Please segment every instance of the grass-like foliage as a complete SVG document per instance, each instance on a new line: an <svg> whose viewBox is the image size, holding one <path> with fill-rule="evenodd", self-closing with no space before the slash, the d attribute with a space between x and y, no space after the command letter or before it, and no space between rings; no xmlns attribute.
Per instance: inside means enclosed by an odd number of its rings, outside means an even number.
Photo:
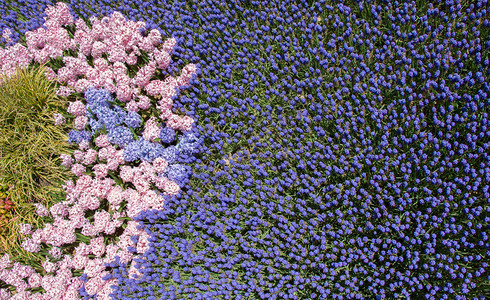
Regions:
<svg viewBox="0 0 490 300"><path fill-rule="evenodd" d="M45 70L43 66L37 66L26 69L19 69L14 77L4 82L0 87L0 171L0 184L7 184L13 186L9 191L10 200L14 203L11 213L12 218L0 237L0 251L13 255L12 251L24 251L19 247L21 240L17 229L19 223L29 223L37 225L41 220L35 213L34 203L41 203L48 207L54 203L53 196L62 192L61 183L71 177L69 170L60 165L60 154L69 152L72 147L67 143L67 130L64 126L54 126L53 114L62 110L66 104L65 100L56 95L56 83L47 79L44 74Z"/></svg>

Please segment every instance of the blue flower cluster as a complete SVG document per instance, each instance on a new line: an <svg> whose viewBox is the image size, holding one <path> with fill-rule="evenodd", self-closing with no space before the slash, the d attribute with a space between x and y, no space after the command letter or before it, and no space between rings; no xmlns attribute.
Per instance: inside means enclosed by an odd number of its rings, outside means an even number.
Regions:
<svg viewBox="0 0 490 300"><path fill-rule="evenodd" d="M84 140L88 141L92 138L92 134L88 131L85 130L81 131L72 129L68 134L68 142L70 143L74 143L78 144Z"/></svg>
<svg viewBox="0 0 490 300"><path fill-rule="evenodd" d="M148 29L159 28L163 35L176 37L178 44L169 74L176 72L189 62L195 63L200 71L190 90L182 93L174 106L199 120L196 135L204 137L198 156L177 155L196 140L192 136L182 137L174 148L175 156L170 168L176 179L184 172L176 164L191 165L194 174L178 196L168 199L166 211L145 211L138 217L151 237L150 249L137 260L144 276L137 280L127 276L128 266L116 261L110 265L119 284L112 294L113 298L275 299L485 299L490 289L489 263L490 259L490 139L489 30L488 1L346 1L256 1L240 3L215 0L192 5L184 1L163 2L159 7L144 5L142 1L119 1L117 5L100 1L90 5L99 16L117 10L134 20L145 20ZM72 1L72 7L82 18L92 14L85 3Z"/></svg>
<svg viewBox="0 0 490 300"><path fill-rule="evenodd" d="M176 133L174 132L176 131L171 128L162 126L161 131L159 137L162 143L169 144L173 142L175 138Z"/></svg>

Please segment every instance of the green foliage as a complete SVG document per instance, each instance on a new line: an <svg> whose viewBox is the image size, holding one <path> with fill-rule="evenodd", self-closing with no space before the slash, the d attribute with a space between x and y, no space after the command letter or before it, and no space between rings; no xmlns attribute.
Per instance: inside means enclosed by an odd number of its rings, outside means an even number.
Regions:
<svg viewBox="0 0 490 300"><path fill-rule="evenodd" d="M0 170L0 184L6 184L10 185L9 195L14 205L12 212L12 218L7 227L4 234L0 235L0 252L8 253L12 255L11 251L22 251L20 246L21 238L18 232L18 223L31 223L35 227L42 222L41 218L35 214L33 203L41 203L49 208L55 201L54 195L60 195L63 191L60 183L72 178L72 174L61 165L60 153L70 154L75 149L67 143L68 126L54 126L54 113L59 113L66 109L67 101L56 95L56 83L45 78L45 66L33 66L26 69L17 69L17 74L0 85Z"/></svg>

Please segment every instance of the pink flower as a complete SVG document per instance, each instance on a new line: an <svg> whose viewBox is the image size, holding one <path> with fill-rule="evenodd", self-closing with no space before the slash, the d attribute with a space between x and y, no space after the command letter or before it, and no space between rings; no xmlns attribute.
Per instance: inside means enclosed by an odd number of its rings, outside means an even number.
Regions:
<svg viewBox="0 0 490 300"><path fill-rule="evenodd" d="M66 154L61 154L60 157L62 159L62 163L61 164L66 167L70 167L71 166L73 162L73 158L70 155Z"/></svg>
<svg viewBox="0 0 490 300"><path fill-rule="evenodd" d="M11 30L8 28L7 28L3 30L2 36L6 41L6 43L11 43L13 42L12 37L11 39L12 34Z"/></svg>
<svg viewBox="0 0 490 300"><path fill-rule="evenodd" d="M86 292L90 295L94 295L104 286L104 282L101 278L97 277L96 277L89 279L85 284L85 288Z"/></svg>
<svg viewBox="0 0 490 300"><path fill-rule="evenodd" d="M124 196L122 188L118 185L112 189L107 198L107 199L111 205L112 206L118 206L123 200Z"/></svg>
<svg viewBox="0 0 490 300"><path fill-rule="evenodd" d="M39 203L34 203L33 205L37 208L36 211L36 213L40 216L48 216L49 212L48 211L45 207L45 206Z"/></svg>
<svg viewBox="0 0 490 300"><path fill-rule="evenodd" d="M96 177L101 178L101 179L106 177L108 174L108 169L106 164L96 164L93 168L94 173Z"/></svg>
<svg viewBox="0 0 490 300"><path fill-rule="evenodd" d="M97 235L97 232L95 228L92 224L87 223L82 227L81 234L85 236L90 236L92 237Z"/></svg>
<svg viewBox="0 0 490 300"><path fill-rule="evenodd" d="M154 51L154 58L156 62L156 66L160 69L167 69L168 65L169 66L171 59L171 58L168 52L164 51Z"/></svg>
<svg viewBox="0 0 490 300"><path fill-rule="evenodd" d="M83 130L87 124L88 120L89 119L85 116L77 116L74 121L74 125L75 129L79 130Z"/></svg>
<svg viewBox="0 0 490 300"><path fill-rule="evenodd" d="M116 171L120 164L118 159L116 158L111 157L107 162L107 168L112 171Z"/></svg>
<svg viewBox="0 0 490 300"><path fill-rule="evenodd" d="M68 208L65 204L61 203L57 203L53 205L52 205L50 209L50 212L53 217L64 217L68 215Z"/></svg>
<svg viewBox="0 0 490 300"><path fill-rule="evenodd" d="M11 263L10 260L10 256L8 254L4 254L0 260L0 270L4 270L9 267L10 267Z"/></svg>
<svg viewBox="0 0 490 300"><path fill-rule="evenodd" d="M41 276L39 274L35 273L30 276L29 275L28 281L28 285L29 283L30 288L35 288L40 287L42 280Z"/></svg>
<svg viewBox="0 0 490 300"><path fill-rule="evenodd" d="M99 41L95 41L92 47L92 49L91 53L93 58L96 59L100 58L103 53L107 52L107 45L104 43Z"/></svg>
<svg viewBox="0 0 490 300"><path fill-rule="evenodd" d="M145 127L143 134L143 138L145 139L153 142L155 139L159 137L160 133L160 127L156 122L156 118L154 117L150 117L150 119L146 122Z"/></svg>
<svg viewBox="0 0 490 300"><path fill-rule="evenodd" d="M49 80L55 80L57 75L56 74L52 68L46 67L45 74L46 78ZM64 91L64 90L69 88L62 86L58 88L57 94L63 97L65 92Z"/></svg>
<svg viewBox="0 0 490 300"><path fill-rule="evenodd" d="M104 230L104 232L105 234L110 235L114 234L117 228L118 227L116 227L114 222L111 222L107 223L107 224Z"/></svg>
<svg viewBox="0 0 490 300"><path fill-rule="evenodd" d="M149 96L154 96L158 95L162 93L164 88L164 82L159 80L151 80L145 87L146 90Z"/></svg>
<svg viewBox="0 0 490 300"><path fill-rule="evenodd" d="M77 163L77 164L72 165L71 170L72 173L76 176L81 176L86 170L86 168L82 165Z"/></svg>
<svg viewBox="0 0 490 300"><path fill-rule="evenodd" d="M69 219L73 224L74 228L80 228L87 223L87 221L84 216L84 211L83 207L79 204L74 204L76 205L71 206L69 210Z"/></svg>
<svg viewBox="0 0 490 300"><path fill-rule="evenodd" d="M142 176L137 176L139 177L135 177L132 182L136 189L140 192L147 191L150 187L150 183Z"/></svg>
<svg viewBox="0 0 490 300"><path fill-rule="evenodd" d="M96 209L100 206L100 201L95 197L90 195L90 194L84 193L86 194L82 194L79 198L79 202L83 209L95 210Z"/></svg>
<svg viewBox="0 0 490 300"><path fill-rule="evenodd" d="M76 162L78 162L82 161L84 157L84 153L83 152L79 150L75 150L73 154L74 157Z"/></svg>
<svg viewBox="0 0 490 300"><path fill-rule="evenodd" d="M60 26L68 25L72 25L74 23L74 19L70 12L68 5L64 3L60 2L59 2L55 5L57 6L50 6L49 4L45 11L47 17L46 19L54 21L53 25Z"/></svg>
<svg viewBox="0 0 490 300"><path fill-rule="evenodd" d="M138 112L138 104L133 100L132 100L126 104L125 109L129 111Z"/></svg>
<svg viewBox="0 0 490 300"><path fill-rule="evenodd" d="M98 155L100 160L106 160L114 155L117 151L117 149L112 145L110 145L101 149L100 148Z"/></svg>
<svg viewBox="0 0 490 300"><path fill-rule="evenodd" d="M36 253L40 251L41 249L41 243L38 243L32 239L26 239L22 241L21 246L24 250L32 253Z"/></svg>
<svg viewBox="0 0 490 300"><path fill-rule="evenodd" d="M151 78L154 74L156 69L156 63L154 62L150 62L145 66L139 69L139 70L136 75L132 80L134 85L140 88L144 87L149 83Z"/></svg>
<svg viewBox="0 0 490 300"><path fill-rule="evenodd" d="M110 221L111 216L110 215L107 211L103 210L101 211L97 211L94 215L94 224L95 228L98 232L102 232L105 230L104 229Z"/></svg>
<svg viewBox="0 0 490 300"><path fill-rule="evenodd" d="M80 116L85 115L86 111L86 108L84 104L79 100L76 101L72 102L71 102L68 107L67 112L76 116Z"/></svg>
<svg viewBox="0 0 490 300"><path fill-rule="evenodd" d="M151 107L151 102L150 98L147 97L143 95L140 95L139 98L140 100L137 105L138 105L139 108L145 110Z"/></svg>
<svg viewBox="0 0 490 300"><path fill-rule="evenodd" d="M90 146L89 142L86 140L82 140L79 144L79 149L83 150L87 150Z"/></svg>
<svg viewBox="0 0 490 300"><path fill-rule="evenodd" d="M19 232L24 235L28 235L31 234L32 230L32 228L31 224L24 223L19 225L20 229Z"/></svg>
<svg viewBox="0 0 490 300"><path fill-rule="evenodd" d="M95 140L95 142L96 146L100 148L109 146L110 144L109 140L107 136L108 135L99 135Z"/></svg>
<svg viewBox="0 0 490 300"><path fill-rule="evenodd" d="M172 181L168 181L165 187L164 188L165 192L166 192L170 195L177 195L179 193L180 189L180 188L177 183L176 183Z"/></svg>
<svg viewBox="0 0 490 300"><path fill-rule="evenodd" d="M75 80L76 78L76 76L71 68L63 67L59 69L57 73L57 78L60 82L64 82L65 83L71 80Z"/></svg>
<svg viewBox="0 0 490 300"><path fill-rule="evenodd" d="M87 89L92 86L92 82L91 84L87 79L82 79L84 78L77 80L74 85L75 90L80 93L85 91Z"/></svg>
<svg viewBox="0 0 490 300"><path fill-rule="evenodd" d="M63 124L64 124L65 120L64 116L58 113L56 113L54 114L55 124L57 126Z"/></svg>
<svg viewBox="0 0 490 300"><path fill-rule="evenodd" d="M103 263L101 259L93 259L88 262L84 270L84 272L89 278L98 277L105 269L106 268ZM92 241L96 239L97 238L93 238ZM95 247L99 247L98 245Z"/></svg>
<svg viewBox="0 0 490 300"><path fill-rule="evenodd" d="M58 267L57 265L53 263L48 260L46 260L42 265L44 269L47 273L55 272L56 271Z"/></svg>
<svg viewBox="0 0 490 300"><path fill-rule="evenodd" d="M53 246L49 251L49 254L55 259L60 259L62 254L61 249L58 247Z"/></svg>
<svg viewBox="0 0 490 300"><path fill-rule="evenodd" d="M168 38L164 43L162 47L162 51L163 50L171 54L173 50L176 43L176 40L173 38Z"/></svg>
<svg viewBox="0 0 490 300"><path fill-rule="evenodd" d="M76 253L73 258L73 267L78 270L83 270L87 264L89 260L90 259L86 256L78 253Z"/></svg>
<svg viewBox="0 0 490 300"><path fill-rule="evenodd" d="M193 64L187 64L183 69L181 75L178 80L180 84L178 85L185 85L189 83L189 81L192 77L192 75L195 75L197 71L197 67Z"/></svg>
<svg viewBox="0 0 490 300"><path fill-rule="evenodd" d="M84 158L82 162L82 164L87 165L93 164L96 161L97 157L97 151L93 149L89 149L85 154Z"/></svg>

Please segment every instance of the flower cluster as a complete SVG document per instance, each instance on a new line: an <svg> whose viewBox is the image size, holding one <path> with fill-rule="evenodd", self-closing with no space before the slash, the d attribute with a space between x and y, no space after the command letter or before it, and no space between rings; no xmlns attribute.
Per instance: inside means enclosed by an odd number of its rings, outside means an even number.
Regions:
<svg viewBox="0 0 490 300"><path fill-rule="evenodd" d="M151 8L142 1L119 1L117 7L129 16L146 19L149 28L159 27L162 34L173 33L177 60L168 64L170 74L190 61L199 66L201 77L190 80L195 88L172 106L200 121L195 133L205 137L200 156L186 160L194 174L177 196L165 195L166 211L145 211L133 219L144 224L148 243L145 255L128 262L117 258L109 265L115 269L104 278L119 283L111 294L112 298L283 299L484 299L489 290L489 261L490 145L489 105L488 1L442 1L421 3L414 1L315 1L270 1L239 3L219 0L193 6L182 0ZM151 162L157 174L178 179L183 172L177 153L195 141L191 135ZM158 109L164 111L173 95L174 79L147 84L147 96L163 94ZM175 137L154 120L145 129L144 142L174 143ZM115 6L99 1L97 6L80 3L74 8L84 17L95 7L101 15L114 11Z"/></svg>

